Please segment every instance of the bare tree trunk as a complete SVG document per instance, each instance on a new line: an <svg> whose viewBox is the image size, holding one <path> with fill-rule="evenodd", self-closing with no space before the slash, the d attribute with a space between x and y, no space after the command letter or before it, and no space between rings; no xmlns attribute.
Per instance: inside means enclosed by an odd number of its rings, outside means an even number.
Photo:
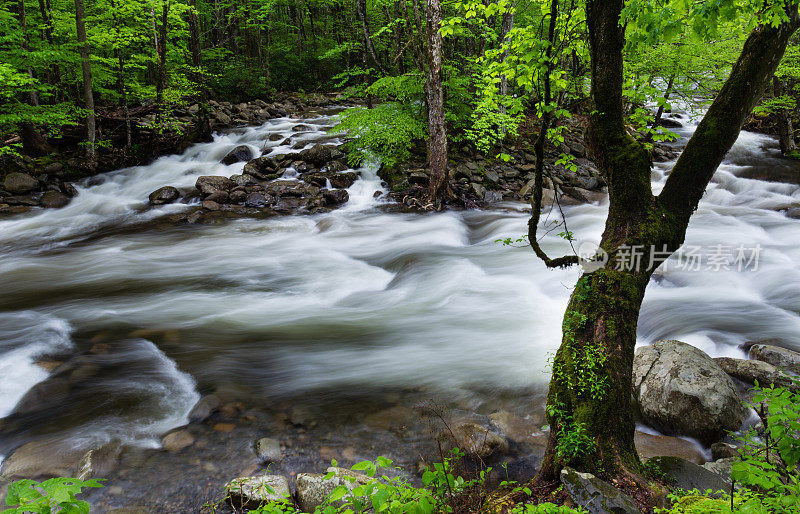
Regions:
<svg viewBox="0 0 800 514"><path fill-rule="evenodd" d="M82 65L82 71L84 87L84 97L85 107L87 111L87 138L86 155L91 166L95 164L97 159L95 146L96 134L96 130L95 109L92 82L91 65L86 33L84 0L75 0L76 13L75 14L77 37L79 45L79 49Z"/></svg>
<svg viewBox="0 0 800 514"><path fill-rule="evenodd" d="M429 137L428 146L428 157L430 169L429 195L431 201L436 208L440 208L444 202L447 191L448 172L447 167L447 144L443 94L442 71L442 40L440 32L442 17L440 0L427 0L426 24L427 28L427 44L428 63L426 87L428 114Z"/></svg>
<svg viewBox="0 0 800 514"><path fill-rule="evenodd" d="M515 4L513 1L508 8L509 10L503 14L501 25L501 45L503 45L503 50L500 57L501 62L505 62L508 56L509 52L508 46L509 42L509 32L513 29L515 10ZM500 113L506 114L505 97L508 93L508 78L505 73L500 75L499 93L501 103L499 109ZM504 123L500 127L501 134L505 136L507 129Z"/></svg>
<svg viewBox="0 0 800 514"><path fill-rule="evenodd" d="M190 38L190 42L189 40L193 67L200 69L202 66L202 52L201 41L197 9L196 4L196 0L190 0L189 3L190 9L188 15L188 23Z"/></svg>

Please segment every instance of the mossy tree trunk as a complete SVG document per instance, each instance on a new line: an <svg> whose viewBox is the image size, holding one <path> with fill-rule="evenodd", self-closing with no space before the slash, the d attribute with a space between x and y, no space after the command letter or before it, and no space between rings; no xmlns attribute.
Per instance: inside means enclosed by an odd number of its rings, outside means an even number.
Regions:
<svg viewBox="0 0 800 514"><path fill-rule="evenodd" d="M562 345L555 355L546 411L551 429L548 446L538 480L542 483L555 483L564 465L616 480L623 487L649 491L634 445L634 414L631 402L633 357L639 311L650 276L659 263L683 244L688 222L716 168L735 141L743 123L771 79L789 38L798 26L797 6L790 9L790 19L777 27L759 26L750 34L729 77L673 169L661 195L652 195L649 152L626 132L622 105L624 26L619 22L624 0L588 0L587 13L590 47L593 109L587 133L588 146L608 183L610 200L608 217L600 246L608 255L608 264L593 272L584 274L577 282L564 317ZM554 258L547 265L560 263Z"/></svg>

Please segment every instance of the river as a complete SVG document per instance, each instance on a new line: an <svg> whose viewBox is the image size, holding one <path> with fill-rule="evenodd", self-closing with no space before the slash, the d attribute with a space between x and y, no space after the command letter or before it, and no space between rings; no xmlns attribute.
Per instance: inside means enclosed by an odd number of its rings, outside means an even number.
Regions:
<svg viewBox="0 0 800 514"><path fill-rule="evenodd" d="M327 441L335 456L351 444L360 457L402 453L404 445L425 439L417 424L404 434L360 424L369 414L429 400L449 411L487 414L503 408L523 416L543 409L548 357L559 345L561 317L580 270L547 270L526 246L504 246L495 240L525 234L528 215L523 204L503 203L493 209L425 214L394 213L374 192L383 190L373 167L364 167L345 207L327 214L228 220L206 225L176 225L161 221L163 215L188 208L180 203L149 209L146 195L161 186L192 187L198 176L240 174L243 164L222 165L219 160L238 144L250 144L257 156L268 136L276 133L309 142L329 139L330 114L303 119L279 118L262 125L215 136L213 142L195 145L180 155L161 157L149 165L118 170L85 182L69 206L0 220L0 418L0 456L31 440L42 442L41 455L76 452L114 441L125 449L112 487L97 495L108 507L134 503L144 490L168 496L191 490L199 498L212 498L218 485L251 465L250 438L276 431L286 417L303 431L288 436L286 470L324 460L316 440ZM686 245L702 248L707 262L712 248L759 250L746 269L702 263L700 270L679 269L675 257L657 272L647 291L637 334L641 345L669 337L688 342L715 356L741 356L740 343L768 339L800 351L800 258L798 164L782 159L772 137L743 132L717 173L691 223ZM238 409L235 431L216 426L202 448L182 459L168 459L156 449L164 432L186 423L190 410L202 396L214 392ZM569 228L579 241L598 241L608 207L605 203L566 207ZM549 234L542 244L551 255L570 251L567 241ZM178 489L179 475L213 477L194 489ZM653 190L662 188L669 162L654 166ZM53 377L45 361L66 362ZM297 134L291 130L300 121L315 129ZM291 149L271 141L273 156ZM683 137L690 134L694 125L684 119ZM190 508L181 502L172 512Z"/></svg>

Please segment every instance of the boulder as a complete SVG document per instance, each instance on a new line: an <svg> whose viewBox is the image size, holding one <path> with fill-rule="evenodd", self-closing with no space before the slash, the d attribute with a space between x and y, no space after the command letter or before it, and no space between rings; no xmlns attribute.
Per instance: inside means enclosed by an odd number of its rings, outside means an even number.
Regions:
<svg viewBox="0 0 800 514"><path fill-rule="evenodd" d="M749 358L766 362L786 372L800 374L800 353L776 346L763 344L754 344L749 351Z"/></svg>
<svg viewBox="0 0 800 514"><path fill-rule="evenodd" d="M175 452L190 446L195 443L195 438L186 430L177 430L166 435L162 440L162 445L163 449L171 452Z"/></svg>
<svg viewBox="0 0 800 514"><path fill-rule="evenodd" d="M219 204L223 204L228 203L229 199L229 194L224 191L217 190L205 197L206 201L214 202Z"/></svg>
<svg viewBox="0 0 800 514"><path fill-rule="evenodd" d="M328 205L336 205L346 203L349 199L349 194L346 190L342 189L336 189L334 190L323 190L322 193L325 200Z"/></svg>
<svg viewBox="0 0 800 514"><path fill-rule="evenodd" d="M254 444L254 450L259 459L263 462L276 462L281 460L282 456L281 446L278 440L272 438L264 437L258 439Z"/></svg>
<svg viewBox="0 0 800 514"><path fill-rule="evenodd" d="M468 454L480 458L486 458L493 454L505 454L509 449L509 442L503 437L478 424L466 422L457 424L451 428L451 435L454 440L454 444Z"/></svg>
<svg viewBox="0 0 800 514"><path fill-rule="evenodd" d="M726 479L717 473L709 470L702 466L677 457L655 457L649 461L649 465L657 468L667 477L673 487L685 490L697 489L702 491L709 490L723 494L730 491L730 478Z"/></svg>
<svg viewBox="0 0 800 514"><path fill-rule="evenodd" d="M40 205L45 208L61 208L69 204L70 198L62 193L55 191L46 191L42 196L39 201Z"/></svg>
<svg viewBox="0 0 800 514"><path fill-rule="evenodd" d="M326 187L327 182L330 181L331 187L345 189L351 187L358 177L358 175L354 172L348 172L340 173L330 171L326 172L307 173L301 177L306 182L321 187Z"/></svg>
<svg viewBox="0 0 800 514"><path fill-rule="evenodd" d="M560 479L566 492L574 503L582 507L590 514L639 514L640 512L635 502L630 496L611 485L588 473L580 473L571 468L567 467L561 470Z"/></svg>
<svg viewBox="0 0 800 514"><path fill-rule="evenodd" d="M197 180L195 186L198 189L204 194L209 195L219 191L229 191L237 185L233 181L226 177L220 176L200 176Z"/></svg>
<svg viewBox="0 0 800 514"><path fill-rule="evenodd" d="M205 209L211 211L218 211L222 208L221 207L217 202L207 200L202 202L201 206Z"/></svg>
<svg viewBox="0 0 800 514"><path fill-rule="evenodd" d="M93 478L101 478L109 475L117 463L120 452L120 447L116 444L107 444L99 448L87 451L82 458L78 466L77 478L81 480L87 480Z"/></svg>
<svg viewBox="0 0 800 514"><path fill-rule="evenodd" d="M24 194L39 189L39 183L37 179L28 174L16 172L12 172L6 176L3 182L3 188L14 195Z"/></svg>
<svg viewBox="0 0 800 514"><path fill-rule="evenodd" d="M177 188L170 186L164 186L152 192L149 196L149 203L152 205L161 205L175 202L180 197L180 193Z"/></svg>
<svg viewBox="0 0 800 514"><path fill-rule="evenodd" d="M232 150L222 159L221 163L228 165L243 161L248 161L254 157L252 149L246 145L239 145Z"/></svg>
<svg viewBox="0 0 800 514"><path fill-rule="evenodd" d="M637 348L634 360L633 379L634 397L638 404L642 419L648 424L665 433L688 435L699 439L707 445L719 440L729 431L738 430L747 418L749 412L739 395L731 378L706 354L693 346L677 341L658 341L653 345Z"/></svg>
<svg viewBox="0 0 800 514"><path fill-rule="evenodd" d="M794 383L789 376L773 365L763 361L757 360L749 360L726 357L714 358L714 360L725 372L734 377L741 380L752 384L757 381L760 386L768 386L772 384L795 391L800 390L800 385Z"/></svg>
<svg viewBox="0 0 800 514"><path fill-rule="evenodd" d="M298 505L303 512L312 512L321 505L336 487L343 485L350 491L369 482L371 478L366 475L342 468L334 467L327 468L327 474L333 474L329 479L325 480L326 474L298 473L296 480ZM345 500L340 500L332 504L339 507L344 504Z"/></svg>
<svg viewBox="0 0 800 514"><path fill-rule="evenodd" d="M249 207L263 207L268 205L272 203L270 198L268 198L262 194L257 192L252 192L247 195L244 201L245 205Z"/></svg>
<svg viewBox="0 0 800 514"><path fill-rule="evenodd" d="M228 501L233 508L245 511L258 509L261 505L275 501L287 500L291 501L291 494L288 481L285 477L278 475L260 475L262 476L236 478L227 484Z"/></svg>
<svg viewBox="0 0 800 514"><path fill-rule="evenodd" d="M321 166L332 160L332 152L331 147L318 143L308 149L300 152L301 159L308 163Z"/></svg>
<svg viewBox="0 0 800 514"><path fill-rule="evenodd" d="M728 458L738 457L740 453L738 447L732 444L722 442L718 442L711 445L711 449L712 459L716 461L716 460Z"/></svg>

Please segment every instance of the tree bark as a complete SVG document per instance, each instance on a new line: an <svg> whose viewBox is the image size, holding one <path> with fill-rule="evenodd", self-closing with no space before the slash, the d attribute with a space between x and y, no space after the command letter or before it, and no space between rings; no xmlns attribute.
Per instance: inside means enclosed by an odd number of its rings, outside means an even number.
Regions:
<svg viewBox="0 0 800 514"><path fill-rule="evenodd" d="M797 151L798 149L794 136L793 122L792 118L791 111L785 108L781 108L776 112L780 148L782 153L788 156ZM782 80L777 76L773 78L773 93L775 97L779 97L783 95L785 88Z"/></svg>
<svg viewBox="0 0 800 514"><path fill-rule="evenodd" d="M190 0L189 2L188 25L190 37L190 42L189 40L193 67L200 69L202 66L202 53L201 40L196 3L196 0Z"/></svg>
<svg viewBox="0 0 800 514"><path fill-rule="evenodd" d="M442 17L440 4L439 0L427 0L426 24L427 28L427 57L428 62L426 88L428 115L429 138L428 143L428 157L430 169L429 195L431 201L437 209L441 206L446 197L448 176L447 163L447 144L443 97L443 89L441 65L442 53L442 41L440 30Z"/></svg>
<svg viewBox="0 0 800 514"><path fill-rule="evenodd" d="M374 47L370 38L369 30L367 22L366 7L366 0L356 0L356 11L362 28L363 40L365 47L365 52L368 52L373 62L382 75L388 76L389 74L382 65L376 54Z"/></svg>
<svg viewBox="0 0 800 514"><path fill-rule="evenodd" d="M96 164L96 151L95 147L96 133L95 109L92 82L91 65L86 33L84 0L75 0L76 15L75 13L77 39L78 39L84 87L84 97L85 107L87 111L87 138L86 155L90 165Z"/></svg>
<svg viewBox="0 0 800 514"><path fill-rule="evenodd" d="M165 1L162 5L161 27L160 25L159 35L156 40L158 59L158 74L156 86L156 96L157 120L159 124L162 123L164 107L163 95L166 84L166 42L168 30L168 15L170 7L170 1Z"/></svg>
<svg viewBox="0 0 800 514"><path fill-rule="evenodd" d="M622 103L624 27L619 21L624 0L588 0L587 13L591 58L591 98L593 105L587 132L587 144L609 185L609 212L600 246L609 256L608 264L592 273L584 273L577 283L564 316L562 344L555 356L547 404L547 415L551 431L538 481L555 484L564 465L616 480L621 487L649 492L634 445L634 417L631 402L631 375L639 309L652 272L666 257L661 251L674 252L683 242L689 219L719 163L735 141L745 119L773 75L791 34L798 28L797 6L790 8L790 20L777 27L757 26L746 40L736 65L673 169L661 195L655 198L651 192L649 159L646 150L625 131ZM640 248L641 263L637 267L625 250Z"/></svg>

